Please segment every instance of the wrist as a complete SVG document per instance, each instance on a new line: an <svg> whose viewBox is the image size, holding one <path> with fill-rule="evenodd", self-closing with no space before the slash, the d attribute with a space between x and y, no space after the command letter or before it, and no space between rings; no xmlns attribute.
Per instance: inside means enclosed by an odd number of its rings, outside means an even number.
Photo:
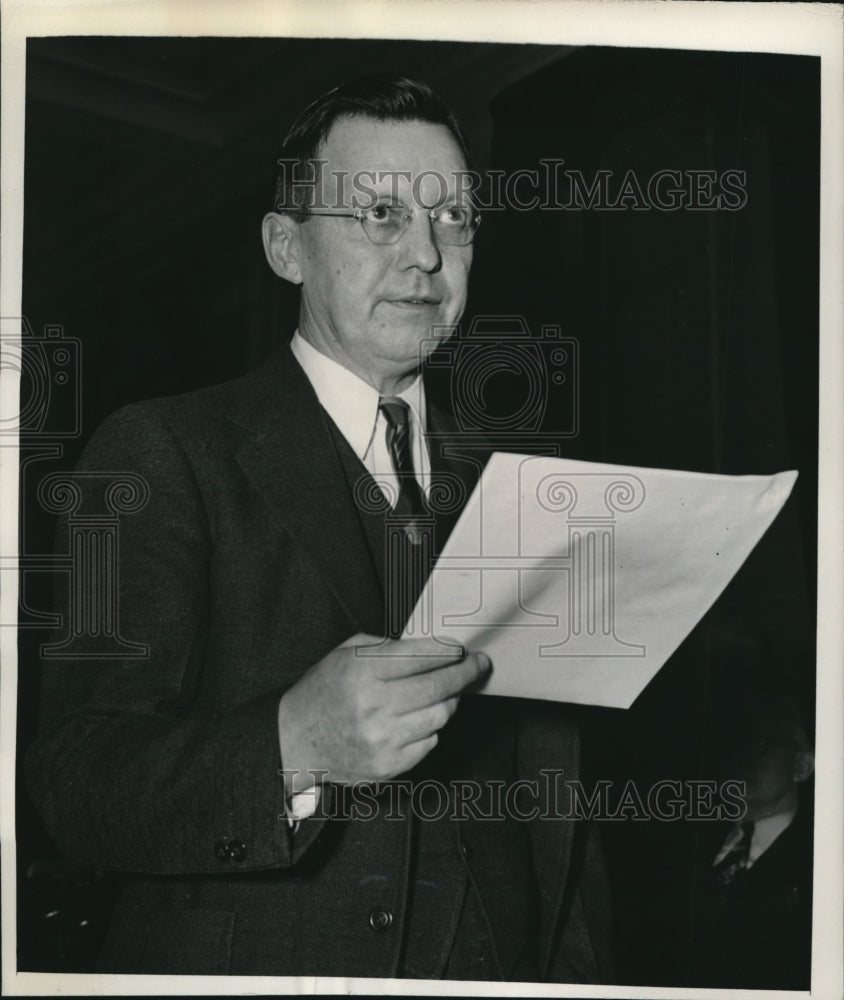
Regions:
<svg viewBox="0 0 844 1000"><path fill-rule="evenodd" d="M302 716L288 690L280 699L278 709L278 734L281 763L281 772L285 785L285 796L289 800L292 796L311 791L321 783L323 773L317 770L307 770L307 745L300 726Z"/></svg>

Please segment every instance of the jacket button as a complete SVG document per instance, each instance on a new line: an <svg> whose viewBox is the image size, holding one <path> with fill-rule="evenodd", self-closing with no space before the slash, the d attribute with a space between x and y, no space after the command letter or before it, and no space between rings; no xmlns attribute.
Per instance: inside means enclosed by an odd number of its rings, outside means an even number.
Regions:
<svg viewBox="0 0 844 1000"><path fill-rule="evenodd" d="M467 860L472 857L472 848L470 844L466 842L461 842L460 848L462 856Z"/></svg>
<svg viewBox="0 0 844 1000"><path fill-rule="evenodd" d="M390 910L384 907L377 907L372 909L369 915L369 923L371 928L377 932L384 932L390 927L393 921L393 916Z"/></svg>
<svg viewBox="0 0 844 1000"><path fill-rule="evenodd" d="M246 845L241 840L231 840L228 845L228 854L231 859L236 862L242 861L246 857L247 851Z"/></svg>
<svg viewBox="0 0 844 1000"><path fill-rule="evenodd" d="M215 853L217 858L221 861L227 862L232 861L241 861L246 857L247 851L246 845L241 840L223 840L215 842Z"/></svg>

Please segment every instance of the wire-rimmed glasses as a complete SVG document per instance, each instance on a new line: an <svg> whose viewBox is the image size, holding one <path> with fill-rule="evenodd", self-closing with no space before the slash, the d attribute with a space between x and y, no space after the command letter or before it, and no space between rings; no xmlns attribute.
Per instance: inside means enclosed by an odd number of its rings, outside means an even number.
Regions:
<svg viewBox="0 0 844 1000"><path fill-rule="evenodd" d="M414 211L402 205L380 205L348 211L314 209L300 209L298 214L307 215L357 219L361 223L364 233L373 244L380 245L394 244L401 238L408 228L413 217ZM444 245L464 246L471 243L480 224L481 216L472 206L449 205L437 208L423 209L431 220L433 232L438 243Z"/></svg>

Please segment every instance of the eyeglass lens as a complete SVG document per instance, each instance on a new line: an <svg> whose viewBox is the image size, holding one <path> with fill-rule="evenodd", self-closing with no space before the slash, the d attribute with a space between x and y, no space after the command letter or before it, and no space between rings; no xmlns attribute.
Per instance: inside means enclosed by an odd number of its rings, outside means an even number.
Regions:
<svg viewBox="0 0 844 1000"><path fill-rule="evenodd" d="M377 206L363 212L360 217L365 233L374 244L386 244L398 242L412 221L412 213L403 207L385 206ZM472 239L480 221L480 217L469 209L457 207L434 211L430 213L434 235L439 243L447 245L467 245Z"/></svg>

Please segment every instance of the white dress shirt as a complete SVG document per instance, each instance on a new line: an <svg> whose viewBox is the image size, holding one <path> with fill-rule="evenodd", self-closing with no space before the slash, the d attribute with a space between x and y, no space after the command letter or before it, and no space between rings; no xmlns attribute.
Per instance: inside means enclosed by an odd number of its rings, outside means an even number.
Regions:
<svg viewBox="0 0 844 1000"><path fill-rule="evenodd" d="M336 425L356 455L377 482L385 483L385 494L390 500L398 497L397 479L386 442L387 422L379 408L380 394L376 389L333 359L323 354L306 341L297 329L291 343L291 350L314 389L320 403ZM413 464L417 479L427 496L430 485L430 459L425 441L426 421L425 391L421 376L417 376L410 386L395 397L405 401L410 409L410 433ZM295 831L300 821L315 813L320 793L319 786L314 787L289 797L287 805L288 822Z"/></svg>
<svg viewBox="0 0 844 1000"><path fill-rule="evenodd" d="M387 421L379 409L380 394L377 390L336 361L320 352L304 339L297 330L291 342L291 350L311 383L322 406L337 426L354 452L374 478L395 488L398 484L386 441ZM395 397L407 402L410 409L411 452L416 477L427 496L430 486L430 459L425 441L426 425L426 406L424 385L421 376L417 376L409 387ZM396 497L395 489L384 491Z"/></svg>
<svg viewBox="0 0 844 1000"><path fill-rule="evenodd" d="M751 867L759 858L787 828L794 819L796 812L796 806L790 810L764 817L754 822L754 827L749 849L748 859L746 867ZM713 866L717 866L720 862L738 843L741 839L742 833L742 825L739 821L730 831L721 849L713 861Z"/></svg>

